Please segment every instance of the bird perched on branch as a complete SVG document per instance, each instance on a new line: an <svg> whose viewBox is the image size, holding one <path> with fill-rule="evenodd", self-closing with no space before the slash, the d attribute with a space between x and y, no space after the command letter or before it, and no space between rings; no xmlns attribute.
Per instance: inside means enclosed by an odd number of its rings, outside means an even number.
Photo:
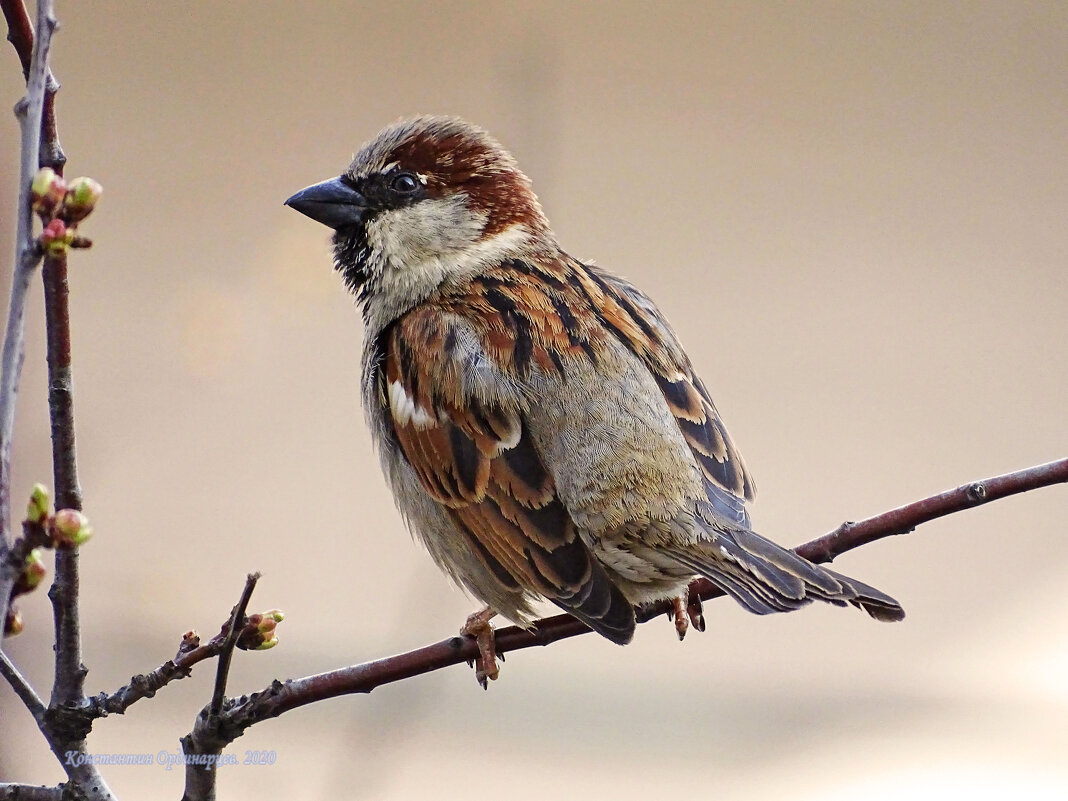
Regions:
<svg viewBox="0 0 1068 801"><path fill-rule="evenodd" d="M365 145L342 175L299 191L286 204L334 230L334 264L358 300L366 327L363 361L363 400L386 476L400 510L441 569L488 606L470 618L462 631L479 639L479 681L497 677L489 619L498 612L522 625L530 622L533 601L545 597L615 643L630 642L635 630L634 606L671 598L680 638L690 623L703 630L700 608L687 597L691 579L703 575L757 615L794 610L814 600L860 607L879 620L899 620L905 615L896 600L867 585L811 563L750 530L746 504L754 495L754 484L703 383L664 316L648 297L624 279L571 257L560 247L527 178L509 153L486 132L457 118L424 116L396 122Z"/></svg>

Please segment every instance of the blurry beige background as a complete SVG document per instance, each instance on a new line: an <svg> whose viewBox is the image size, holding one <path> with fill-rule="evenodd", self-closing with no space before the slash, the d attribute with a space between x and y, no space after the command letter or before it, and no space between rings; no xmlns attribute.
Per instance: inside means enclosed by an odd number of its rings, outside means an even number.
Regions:
<svg viewBox="0 0 1068 801"><path fill-rule="evenodd" d="M630 277L655 296L680 331L759 482L756 528L790 545L953 485L1068 455L1068 276L1068 4L1046 3L178 3L60 2L54 67L64 86L57 107L71 175L92 174L107 193L87 228L97 245L72 261L78 446L87 510L99 532L82 558L88 691L112 690L171 656L184 629L216 632L251 568L265 573L252 607L285 609L280 648L235 659L232 692L407 649L452 634L475 605L442 578L404 530L372 457L358 397L359 317L331 269L327 231L281 205L294 190L341 172L358 145L395 117L420 112L458 113L487 127L519 156L566 248ZM709 631L679 644L668 621L649 623L626 650L592 636L514 655L487 694L462 667L299 711L256 727L232 749L274 749L276 765L225 769L219 787L223 799L679 798L681 793L723 799L1063 798L1068 789L1068 489L1058 487L998 502L844 556L837 566L896 595L909 611L904 625L883 626L854 611L814 607L793 615L758 619L723 601L708 608ZM211 691L212 666L95 728L95 753L174 751ZM39 288L17 423L15 496L49 474ZM56 783L63 775L7 686L0 687L0 778ZM28 628L9 651L42 691L51 682L51 614L42 591L22 604ZM182 773L155 767L111 767L104 774L122 798L179 797ZM0 114L0 261L9 269L17 126ZM4 109L23 93L16 58L4 43L0 74Z"/></svg>

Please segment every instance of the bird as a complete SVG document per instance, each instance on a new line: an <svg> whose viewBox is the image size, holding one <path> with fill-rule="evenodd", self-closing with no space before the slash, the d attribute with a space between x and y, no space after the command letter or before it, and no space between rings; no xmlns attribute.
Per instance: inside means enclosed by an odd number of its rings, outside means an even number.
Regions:
<svg viewBox="0 0 1068 801"><path fill-rule="evenodd" d="M498 675L491 620L497 614L530 627L536 602L547 599L614 643L627 644L636 632L636 608L669 599L680 640L689 626L704 630L703 612L686 590L695 577L705 577L749 611L760 615L795 610L814 600L859 607L880 621L902 620L901 604L874 588L809 561L753 531L749 515L755 484L710 395L665 316L645 293L612 272L570 256L559 244L529 180L510 153L486 131L458 117L424 115L396 120L361 147L344 173L296 192L284 204L333 230L333 264L354 297L364 320L361 396L384 474L404 520L444 573L484 604L460 630L477 640L476 676L483 687Z"/></svg>

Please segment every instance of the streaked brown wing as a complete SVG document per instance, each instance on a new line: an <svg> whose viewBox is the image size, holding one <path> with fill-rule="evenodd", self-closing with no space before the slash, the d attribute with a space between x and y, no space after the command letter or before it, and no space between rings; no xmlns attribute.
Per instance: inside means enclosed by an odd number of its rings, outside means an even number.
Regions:
<svg viewBox="0 0 1068 801"><path fill-rule="evenodd" d="M697 377L672 328L651 300L623 279L591 266L578 265L576 269L587 293L600 309L606 323L619 339L641 358L654 376L703 474L706 494L713 507L728 520L749 527L749 518L745 503L754 499L756 488L739 451L731 440L703 382Z"/></svg>
<svg viewBox="0 0 1068 801"><path fill-rule="evenodd" d="M442 316L416 310L395 323L385 339L384 360L381 371L382 391L396 440L427 492L446 508L458 528L466 534L473 551L506 588L522 588L545 596L609 639L622 644L632 639L635 623L632 607L579 537L575 524L556 494L555 486L525 429L521 411L494 398L489 387L478 393L463 390L468 383L459 374L466 365L445 342L460 335L441 323ZM508 324L498 328L494 347L507 347Z"/></svg>

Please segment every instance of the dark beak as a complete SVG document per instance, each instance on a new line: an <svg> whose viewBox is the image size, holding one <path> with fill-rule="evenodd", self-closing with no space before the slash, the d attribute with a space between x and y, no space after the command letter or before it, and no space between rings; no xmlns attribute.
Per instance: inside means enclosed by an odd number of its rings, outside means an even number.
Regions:
<svg viewBox="0 0 1068 801"><path fill-rule="evenodd" d="M359 224L363 221L368 209L366 199L358 192L339 178L335 178L308 187L300 191L285 201L285 205L335 230Z"/></svg>

